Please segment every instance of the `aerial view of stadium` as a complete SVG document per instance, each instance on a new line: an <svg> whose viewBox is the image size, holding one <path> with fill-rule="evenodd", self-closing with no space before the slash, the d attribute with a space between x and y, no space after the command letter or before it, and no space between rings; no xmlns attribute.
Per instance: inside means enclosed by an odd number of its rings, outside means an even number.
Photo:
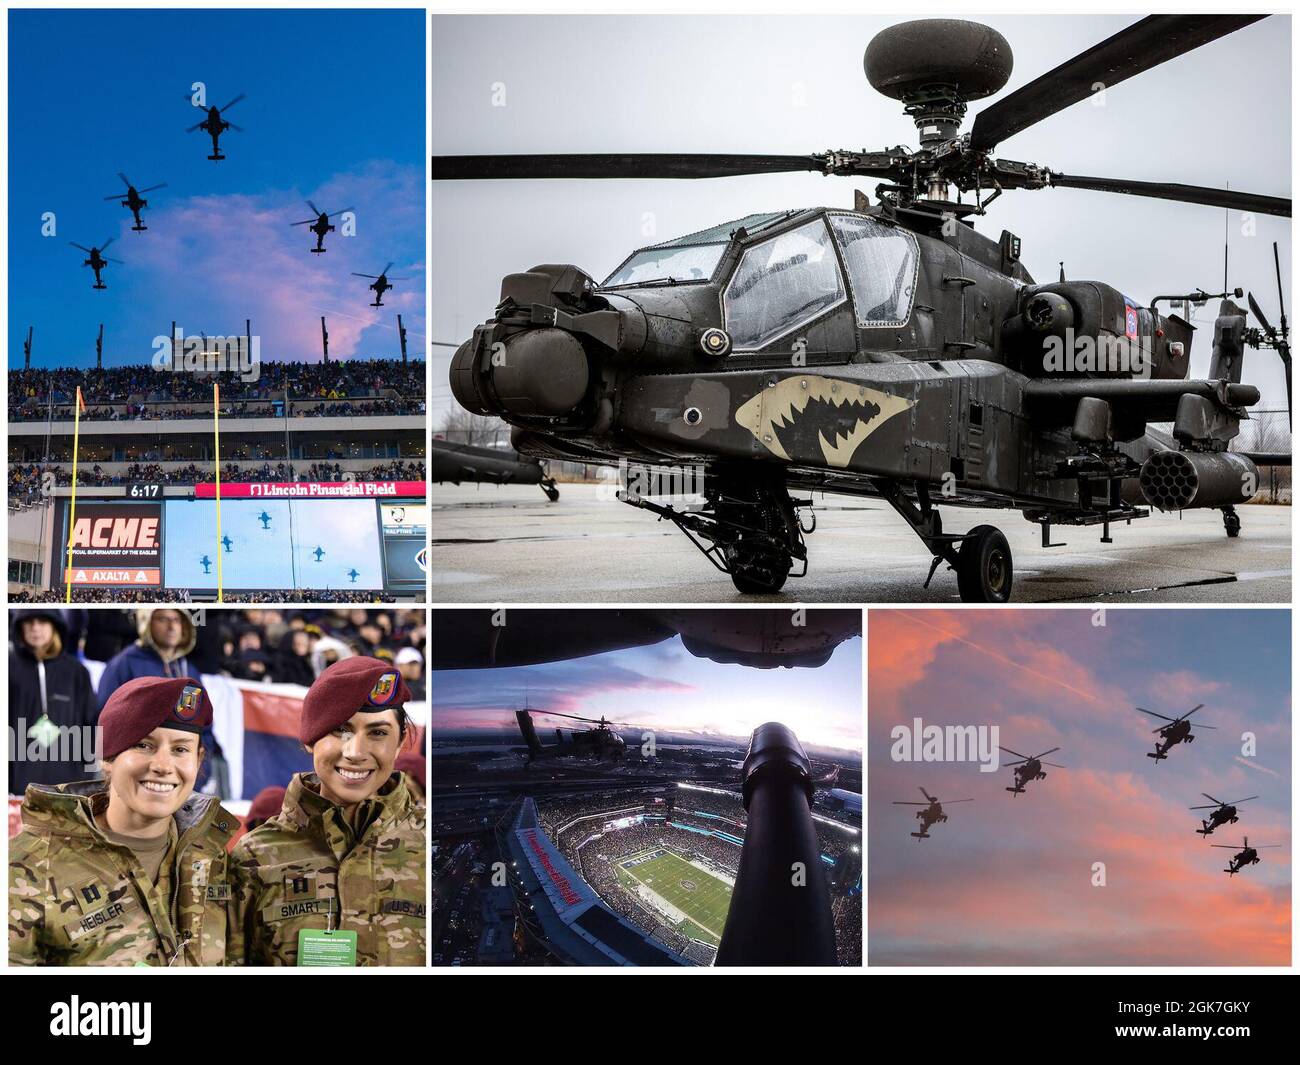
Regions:
<svg viewBox="0 0 1300 1065"><path fill-rule="evenodd" d="M431 771L430 813L433 874L430 928L434 965L858 965L862 956L860 616L856 611L689 611L511 610L500 626L486 610L434 610L429 714Z"/></svg>
<svg viewBox="0 0 1300 1065"><path fill-rule="evenodd" d="M7 446L8 593L15 602L422 602L427 571L423 132L421 13L417 11L28 11L10 17L12 80L10 144L27 163L9 182L9 215L34 221L11 229L9 299ZM85 98L37 56L47 40L58 40L66 62L90 68L110 50L122 71L100 87L97 105L123 122L85 127ZM311 63L286 65L281 58L309 36L348 41L347 51L323 50ZM194 59L193 40L245 41L211 68ZM373 107L373 86L386 84L384 107Z"/></svg>

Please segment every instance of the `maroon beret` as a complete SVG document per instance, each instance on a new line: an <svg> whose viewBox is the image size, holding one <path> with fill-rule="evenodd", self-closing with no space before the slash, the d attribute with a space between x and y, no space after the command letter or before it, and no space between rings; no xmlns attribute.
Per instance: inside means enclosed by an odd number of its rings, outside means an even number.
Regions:
<svg viewBox="0 0 1300 1065"><path fill-rule="evenodd" d="M245 823L255 820L261 822L270 819L281 812L287 788L277 785L273 785L262 788L252 801L247 812Z"/></svg>
<svg viewBox="0 0 1300 1065"><path fill-rule="evenodd" d="M114 691L101 711L98 722L102 730L102 758L111 759L147 737L154 730L160 727L198 733L212 724L213 708L207 693L193 678L142 677L128 681Z"/></svg>
<svg viewBox="0 0 1300 1065"><path fill-rule="evenodd" d="M376 712L399 707L412 697L411 691L394 665L373 657L357 656L338 661L327 668L317 677L304 698L299 735L301 742L309 745L338 728L359 712Z"/></svg>

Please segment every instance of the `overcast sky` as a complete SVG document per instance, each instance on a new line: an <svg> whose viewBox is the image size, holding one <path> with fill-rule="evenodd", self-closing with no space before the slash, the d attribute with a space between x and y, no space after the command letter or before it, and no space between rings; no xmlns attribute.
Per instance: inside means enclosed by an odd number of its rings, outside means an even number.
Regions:
<svg viewBox="0 0 1300 1065"><path fill-rule="evenodd" d="M898 144L917 147L916 131L897 103L873 92L864 76L861 56L871 36L898 18L823 16L539 16L441 16L433 19L433 150L435 154L587 152L741 152L805 154L839 148L878 150ZM574 263L601 280L633 249L753 212L811 206L852 206L855 185L874 197L875 182L802 174L687 181L443 182L434 187L432 340L460 341L493 312L502 276L545 262ZM1277 196L1291 195L1290 19L1276 15L1117 86L1106 93L1103 107L1087 100L1010 138L995 154L1077 174L1221 186ZM977 227L995 240L1003 227L1022 236L1024 263L1037 280L1053 279L1063 258L1068 277L1102 280L1146 304L1154 294L1221 288L1225 212L1207 207L1077 190L1006 193ZM1135 21L1135 16L969 16L997 28L1012 45L1016 65L1005 94ZM1254 236L1245 236L1236 217L1230 227L1230 285L1249 289L1277 322L1271 243L1279 240L1284 285L1290 286L1290 221L1258 216ZM1285 405L1277 357L1266 352L1248 355L1244 379L1262 387L1265 408ZM1191 369L1198 377L1208 370L1214 306L1201 310ZM434 349L433 396L434 422L450 402L445 373L450 349ZM982 103L972 103L965 130Z"/></svg>

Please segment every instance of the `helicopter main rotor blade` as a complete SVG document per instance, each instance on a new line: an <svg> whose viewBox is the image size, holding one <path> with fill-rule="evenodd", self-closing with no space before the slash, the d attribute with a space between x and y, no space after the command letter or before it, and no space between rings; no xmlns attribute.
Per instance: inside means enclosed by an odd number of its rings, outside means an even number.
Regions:
<svg viewBox="0 0 1300 1065"><path fill-rule="evenodd" d="M218 108L218 112L224 112L246 98L246 94L241 93L227 104L222 107Z"/></svg>
<svg viewBox="0 0 1300 1065"><path fill-rule="evenodd" d="M378 280L378 275L367 275L359 273L352 272L352 276L356 276L360 277L374 280Z"/></svg>
<svg viewBox="0 0 1300 1065"><path fill-rule="evenodd" d="M103 197L103 201L115 201L120 200L126 203L127 195L125 192L120 194L115 194Z"/></svg>
<svg viewBox="0 0 1300 1065"><path fill-rule="evenodd" d="M356 209L352 207L348 207L328 214L327 217L332 218L341 215L341 214L351 212Z"/></svg>
<svg viewBox="0 0 1300 1065"><path fill-rule="evenodd" d="M1272 338L1276 335L1276 331L1266 317L1253 296L1253 293L1248 292L1247 297L1249 306L1252 311L1267 335Z"/></svg>
<svg viewBox="0 0 1300 1065"><path fill-rule="evenodd" d="M116 237L111 237L99 246L101 253L116 240Z"/></svg>
<svg viewBox="0 0 1300 1065"><path fill-rule="evenodd" d="M1201 794L1212 802L1217 805L1225 805L1222 800L1219 800L1213 796L1207 793L1203 793Z"/></svg>
<svg viewBox="0 0 1300 1065"><path fill-rule="evenodd" d="M1161 719L1172 723L1176 719L1170 718L1165 715L1150 711L1140 707L1135 707L1138 711Z"/></svg>
<svg viewBox="0 0 1300 1065"><path fill-rule="evenodd" d="M908 801L895 801L891 804L898 805L910 805L922 807L928 807L931 803Z"/></svg>
<svg viewBox="0 0 1300 1065"><path fill-rule="evenodd" d="M1137 22L990 105L976 116L970 137L970 148L985 152L1024 129L1092 95L1098 83L1108 89L1136 75L1262 19L1263 15L1151 15Z"/></svg>
<svg viewBox="0 0 1300 1065"><path fill-rule="evenodd" d="M1190 203L1291 218L1292 208L1291 199L1214 188L1173 183L1127 180L1052 173L1049 183L1054 187L1074 188L1096 191L1118 193Z"/></svg>
<svg viewBox="0 0 1300 1065"><path fill-rule="evenodd" d="M1063 769L1068 767L1061 764L1044 761L1040 764L1051 766L1055 768Z"/></svg>
<svg viewBox="0 0 1300 1065"><path fill-rule="evenodd" d="M163 182L137 191L141 194L147 193L159 189L167 187L167 183Z"/></svg>
<svg viewBox="0 0 1300 1065"><path fill-rule="evenodd" d="M935 801L934 797L929 794L924 787L918 786L925 798L931 802Z"/></svg>
<svg viewBox="0 0 1300 1065"><path fill-rule="evenodd" d="M69 241L68 243L72 246L90 254L93 250L77 243Z"/></svg>
<svg viewBox="0 0 1300 1065"><path fill-rule="evenodd" d="M309 200L304 200L307 204L312 210L315 215L318 216L322 213L319 208L315 205L313 201Z"/></svg>
<svg viewBox="0 0 1300 1065"><path fill-rule="evenodd" d="M123 172L118 172L117 175L123 182L129 188L133 184L127 176Z"/></svg>
<svg viewBox="0 0 1300 1065"><path fill-rule="evenodd" d="M204 125L206 119L186 129L185 132L193 132L199 129Z"/></svg>
<svg viewBox="0 0 1300 1065"><path fill-rule="evenodd" d="M1049 754L1054 753L1062 748L1058 747L1047 750L1038 755L1033 757L1037 759L1040 759Z"/></svg>
<svg viewBox="0 0 1300 1065"><path fill-rule="evenodd" d="M1198 711L1203 708L1205 704L1198 704L1186 713L1180 716L1179 720L1187 718Z"/></svg>
<svg viewBox="0 0 1300 1065"><path fill-rule="evenodd" d="M568 154L449 156L435 157L432 162L432 180L503 179L556 179L579 178L606 179L689 179L806 171L825 171L824 162L813 155L663 154Z"/></svg>
<svg viewBox="0 0 1300 1065"><path fill-rule="evenodd" d="M313 225L318 219L310 219L308 220L292 223L291 222L291 226Z"/></svg>

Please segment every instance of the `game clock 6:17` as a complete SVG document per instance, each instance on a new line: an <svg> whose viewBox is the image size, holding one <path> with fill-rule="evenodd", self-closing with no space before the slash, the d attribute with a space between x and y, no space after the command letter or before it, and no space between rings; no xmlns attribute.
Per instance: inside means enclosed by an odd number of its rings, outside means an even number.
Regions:
<svg viewBox="0 0 1300 1065"><path fill-rule="evenodd" d="M127 497L133 499L158 499L163 497L163 485L156 483L132 483L127 490Z"/></svg>

